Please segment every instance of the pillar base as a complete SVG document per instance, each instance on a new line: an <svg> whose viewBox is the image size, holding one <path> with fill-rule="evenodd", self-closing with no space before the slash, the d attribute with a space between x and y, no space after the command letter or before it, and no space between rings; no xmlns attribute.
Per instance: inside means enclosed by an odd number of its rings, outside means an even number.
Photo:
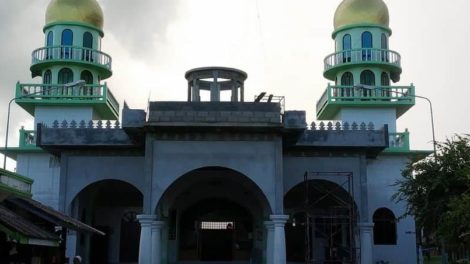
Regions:
<svg viewBox="0 0 470 264"><path fill-rule="evenodd" d="M372 252L373 242L373 231L374 223L362 222L363 223L358 223L358 227L360 232L361 254L361 264L369 264L374 262L372 262L373 256Z"/></svg>
<svg viewBox="0 0 470 264"><path fill-rule="evenodd" d="M285 232L285 224L290 217L287 215L271 215L270 218L273 224L274 228L274 233L273 250L272 248L273 255L272 264L286 264L286 255Z"/></svg>
<svg viewBox="0 0 470 264"><path fill-rule="evenodd" d="M152 232L151 227L153 222L155 221L156 217L155 215L137 215L137 218L140 223L141 227L141 231L139 247L139 256L138 263L141 264L149 264L151 263L152 255Z"/></svg>

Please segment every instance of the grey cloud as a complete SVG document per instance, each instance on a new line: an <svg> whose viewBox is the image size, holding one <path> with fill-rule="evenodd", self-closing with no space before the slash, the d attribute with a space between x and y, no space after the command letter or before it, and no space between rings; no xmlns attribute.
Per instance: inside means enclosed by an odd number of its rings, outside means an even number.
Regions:
<svg viewBox="0 0 470 264"><path fill-rule="evenodd" d="M112 33L127 50L135 57L142 59L152 57L147 53L152 51L156 40L164 42L166 33L167 27L172 18L174 18L177 11L179 1L173 0L142 0L138 1L120 0L100 0L105 16L105 33Z"/></svg>

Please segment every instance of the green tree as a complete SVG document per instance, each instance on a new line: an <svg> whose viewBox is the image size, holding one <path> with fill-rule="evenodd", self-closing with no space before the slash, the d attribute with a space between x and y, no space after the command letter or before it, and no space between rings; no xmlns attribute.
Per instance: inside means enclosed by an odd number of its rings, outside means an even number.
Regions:
<svg viewBox="0 0 470 264"><path fill-rule="evenodd" d="M455 136L455 137L437 145L438 153L436 157L432 156L427 158L410 162L402 173L403 178L396 183L398 190L394 197L394 201L407 201L406 215L411 215L415 217L417 225L432 233L436 234L438 238L444 241L449 248L450 252L456 253L469 248L470 244L470 135Z"/></svg>

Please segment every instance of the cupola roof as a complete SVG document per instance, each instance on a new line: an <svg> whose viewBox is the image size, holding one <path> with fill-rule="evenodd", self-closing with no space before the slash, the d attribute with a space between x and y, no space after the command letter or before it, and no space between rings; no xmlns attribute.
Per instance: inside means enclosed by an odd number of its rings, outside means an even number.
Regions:
<svg viewBox="0 0 470 264"><path fill-rule="evenodd" d="M352 26L356 24L372 24L389 28L389 14L388 9L385 3L381 0L343 0L336 10L334 18L334 26L335 30L339 29L346 26Z"/></svg>
<svg viewBox="0 0 470 264"><path fill-rule="evenodd" d="M46 15L46 25L53 23L62 22L77 22L87 24L103 30L103 14L102 10L100 6L96 0L51 0L51 1L47 8Z"/></svg>

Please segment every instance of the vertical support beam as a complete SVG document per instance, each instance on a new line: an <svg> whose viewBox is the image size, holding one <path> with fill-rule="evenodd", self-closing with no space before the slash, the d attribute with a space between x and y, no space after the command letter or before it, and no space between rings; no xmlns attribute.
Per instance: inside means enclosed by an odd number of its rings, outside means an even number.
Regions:
<svg viewBox="0 0 470 264"><path fill-rule="evenodd" d="M152 257L152 224L155 220L156 216L154 215L138 215L137 218L139 221L141 226L141 230L139 248L139 253L138 264L150 264Z"/></svg>
<svg viewBox="0 0 470 264"><path fill-rule="evenodd" d="M361 255L361 264L368 264L373 263L372 261L373 257L372 253L373 237L372 235L374 223L359 223L358 226L360 231Z"/></svg>
<svg viewBox="0 0 470 264"><path fill-rule="evenodd" d="M367 162L366 158L364 154L363 153L360 157L360 195L361 199L360 212L360 222L369 222L368 198L368 194L367 167Z"/></svg>
<svg viewBox="0 0 470 264"><path fill-rule="evenodd" d="M279 136L275 140L274 150L275 160L275 169L274 182L273 180L275 194L274 195L274 202L272 210L274 214L283 214L284 210L284 206L283 204L284 200L283 167L283 157L282 148L283 150L282 140Z"/></svg>
<svg viewBox="0 0 470 264"><path fill-rule="evenodd" d="M210 97L212 102L219 102L220 100L220 85L218 82L218 71L216 70L214 71L213 72L213 83L211 83L210 88Z"/></svg>
<svg viewBox="0 0 470 264"><path fill-rule="evenodd" d="M238 93L237 82L234 80L232 80L231 83L231 93L232 93L231 97L231 101L234 102L238 102Z"/></svg>
<svg viewBox="0 0 470 264"><path fill-rule="evenodd" d="M151 262L149 263L156 264L161 264L166 263L166 259L165 262L162 261L162 230L166 222L162 221L153 221L151 224ZM141 264L140 261L139 264Z"/></svg>
<svg viewBox="0 0 470 264"><path fill-rule="evenodd" d="M73 258L75 256L76 256L77 243L77 239L78 237L76 231L68 230L67 229L66 246L66 250L65 255L69 260L69 264L72 264Z"/></svg>
<svg viewBox="0 0 470 264"><path fill-rule="evenodd" d="M242 83L240 87L240 102L244 102L244 83Z"/></svg>
<svg viewBox="0 0 470 264"><path fill-rule="evenodd" d="M187 97L188 102L191 102L192 97L192 93L191 88L192 90L191 86L191 82L188 82L188 86Z"/></svg>
<svg viewBox="0 0 470 264"><path fill-rule="evenodd" d="M198 83L197 79L193 79L192 90L192 101L195 102L199 102L200 100L200 92Z"/></svg>
<svg viewBox="0 0 470 264"><path fill-rule="evenodd" d="M266 263L268 264L273 263L274 253L274 223L271 221L265 221L264 224L266 228L267 233L266 240L266 252L265 250L266 258Z"/></svg>
<svg viewBox="0 0 470 264"><path fill-rule="evenodd" d="M152 206L152 201L154 201L152 195L154 192L152 191L153 185L153 171L154 143L155 141L151 134L146 133L145 150L145 168L143 196L143 214L151 215L155 210Z"/></svg>
<svg viewBox="0 0 470 264"><path fill-rule="evenodd" d="M285 232L285 224L287 221L289 217L288 215L271 215L270 218L272 221L274 226L274 230L273 253L273 264L286 264L286 255Z"/></svg>

